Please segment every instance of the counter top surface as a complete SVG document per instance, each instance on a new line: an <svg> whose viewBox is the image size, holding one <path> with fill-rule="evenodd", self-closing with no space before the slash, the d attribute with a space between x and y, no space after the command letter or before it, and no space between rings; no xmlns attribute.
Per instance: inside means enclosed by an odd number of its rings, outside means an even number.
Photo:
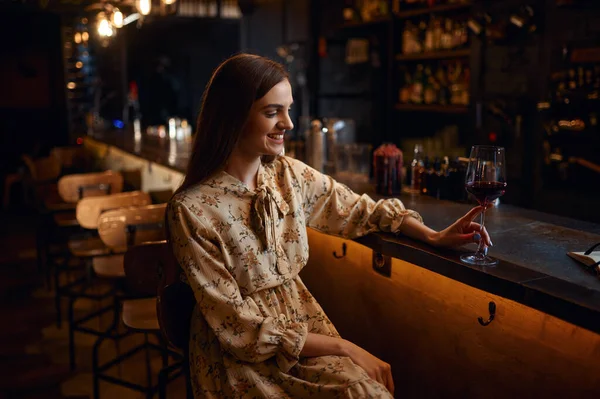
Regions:
<svg viewBox="0 0 600 399"><path fill-rule="evenodd" d="M585 251L594 244L600 242L600 225L525 209L505 204L500 205L486 211L486 226L494 244L488 254L502 261L495 267L479 267L462 264L459 259L461 251L473 251L477 248L474 243L458 251L440 250L404 237L387 234L375 234L359 239L361 243L387 255L400 258L469 285L515 300L584 327L600 333L600 279L585 270L583 266L566 255L570 251ZM136 144L130 132L109 132L91 136L96 140L109 144L135 155L184 173L189 157L190 143L177 143L173 150L168 140L155 137L146 137ZM474 205L440 200L425 196L404 194L399 197L408 208L418 211L423 217L426 224L436 230L444 229L467 212ZM352 187L358 192L372 192L371 186ZM372 195L375 200L383 197Z"/></svg>

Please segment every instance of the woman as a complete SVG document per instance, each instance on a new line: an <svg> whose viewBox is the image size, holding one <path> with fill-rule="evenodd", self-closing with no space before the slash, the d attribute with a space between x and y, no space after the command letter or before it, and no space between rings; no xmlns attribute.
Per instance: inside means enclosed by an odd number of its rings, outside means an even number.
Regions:
<svg viewBox="0 0 600 399"><path fill-rule="evenodd" d="M438 246L455 246L482 239L491 246L487 232L471 221L482 210L477 207L444 231L436 232L425 226L416 212L407 210L397 198L375 202L366 195L361 196L297 160L281 156L285 133L294 127L287 113L293 102L291 87L285 70L277 63L255 55L239 54L227 60L216 69L205 91L197 126L197 132L186 178L170 203L167 218L173 250L197 299L191 325L190 364L194 396L216 398L297 398L308 397L337 398L392 397L394 389L390 366L353 343L343 340L298 275L309 257L306 228L311 227L330 234L351 238L377 231L400 233Z"/></svg>

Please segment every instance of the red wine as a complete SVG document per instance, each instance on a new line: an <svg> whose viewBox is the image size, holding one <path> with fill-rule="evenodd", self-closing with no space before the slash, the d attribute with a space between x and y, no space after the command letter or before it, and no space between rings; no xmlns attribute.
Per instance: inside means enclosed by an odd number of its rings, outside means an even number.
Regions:
<svg viewBox="0 0 600 399"><path fill-rule="evenodd" d="M505 182L489 181L478 181L474 182L470 182L465 184L466 191L473 195L482 206L493 201L505 193L506 184Z"/></svg>

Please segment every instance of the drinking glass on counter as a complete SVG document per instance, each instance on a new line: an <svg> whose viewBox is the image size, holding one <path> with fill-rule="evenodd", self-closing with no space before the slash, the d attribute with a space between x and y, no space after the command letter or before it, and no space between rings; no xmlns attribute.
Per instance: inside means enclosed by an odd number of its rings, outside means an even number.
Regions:
<svg viewBox="0 0 600 399"><path fill-rule="evenodd" d="M465 182L465 190L474 197L484 209L481 214L481 228L483 229L485 221L485 208L505 193L506 186L505 157L505 153L504 148L492 146L472 146ZM495 266L499 261L487 255L487 248L481 239L476 253L463 255L460 258L462 262L469 264L483 266Z"/></svg>

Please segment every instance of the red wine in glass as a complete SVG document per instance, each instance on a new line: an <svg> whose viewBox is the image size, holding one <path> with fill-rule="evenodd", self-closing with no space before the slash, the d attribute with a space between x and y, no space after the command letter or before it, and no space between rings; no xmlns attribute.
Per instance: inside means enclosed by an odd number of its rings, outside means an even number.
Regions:
<svg viewBox="0 0 600 399"><path fill-rule="evenodd" d="M494 201L505 193L506 188L505 155L504 148L492 146L472 146L465 181L465 188L467 192L474 196L481 206L486 206ZM487 247L481 238L477 251L471 254L465 254L460 257L461 261L470 265L485 266L495 266L499 261L487 255ZM485 223L485 207L481 213L481 219L480 223L482 230Z"/></svg>
<svg viewBox="0 0 600 399"><path fill-rule="evenodd" d="M466 191L474 196L480 205L484 206L494 201L505 193L506 186L506 182L488 181L472 181L466 183L465 186Z"/></svg>

